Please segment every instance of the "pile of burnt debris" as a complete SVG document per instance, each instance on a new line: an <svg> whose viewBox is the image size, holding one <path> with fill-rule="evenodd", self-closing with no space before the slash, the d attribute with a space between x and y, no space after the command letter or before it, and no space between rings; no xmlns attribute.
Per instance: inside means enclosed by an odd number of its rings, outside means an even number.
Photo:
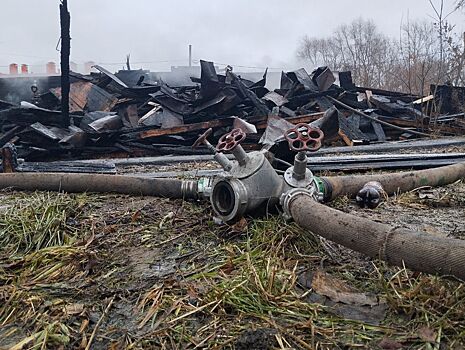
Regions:
<svg viewBox="0 0 465 350"><path fill-rule="evenodd" d="M60 110L61 88L54 88L44 94L34 94L33 103L23 102L19 105L0 100L0 147L13 144L19 158L32 161L120 157L137 157L151 155L187 155L209 153L204 146L193 150L191 146L197 137L207 129L213 128L212 141L236 126L248 133L243 146L246 150L273 146L282 138L283 132L294 124L307 123L320 127L325 132L325 145L357 145L437 135L464 135L465 121L463 111L464 89L444 85L431 87L431 94L427 97L355 86L350 72L332 73L328 67L321 67L309 74L303 69L291 72L282 72L280 88L270 92L266 87L267 71L260 81L253 82L236 75L231 67L227 67L224 74L218 74L212 62L201 61L201 77L191 79L195 84L188 86L171 86L128 75L128 79L121 79L100 66L95 67L100 72L85 76L73 73L70 91L70 119L65 121Z"/></svg>

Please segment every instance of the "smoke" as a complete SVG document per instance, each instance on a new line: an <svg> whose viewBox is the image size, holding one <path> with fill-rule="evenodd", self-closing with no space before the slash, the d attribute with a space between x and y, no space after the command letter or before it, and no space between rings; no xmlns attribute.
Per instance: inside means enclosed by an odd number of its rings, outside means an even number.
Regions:
<svg viewBox="0 0 465 350"><path fill-rule="evenodd" d="M39 94L47 92L51 87L58 86L59 82L59 77L51 80L47 77L38 78L36 77L20 77L16 78L10 77L0 79L0 99L9 102L19 105L21 101L25 101L32 102L33 95L31 88L34 84L39 88L38 92Z"/></svg>

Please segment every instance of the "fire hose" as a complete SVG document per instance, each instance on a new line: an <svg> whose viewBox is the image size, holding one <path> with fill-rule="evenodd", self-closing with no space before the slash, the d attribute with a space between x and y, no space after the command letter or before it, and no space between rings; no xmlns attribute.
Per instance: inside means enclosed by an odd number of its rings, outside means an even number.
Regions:
<svg viewBox="0 0 465 350"><path fill-rule="evenodd" d="M196 199L199 192L198 181L187 181L175 179L158 179L137 177L118 175L63 173L4 173L0 175L0 189L10 188L20 190L60 191L72 193L94 192L97 193L115 193L173 198Z"/></svg>
<svg viewBox="0 0 465 350"><path fill-rule="evenodd" d="M398 192L407 192L423 186L432 186L430 187L442 186L456 182L465 176L465 163L458 163L451 165L430 169L419 170L415 171L370 175L355 175L328 177L321 178L325 186L325 200L329 201L344 195L354 197L361 188L368 182L378 182L382 184L384 191L388 194L394 194Z"/></svg>
<svg viewBox="0 0 465 350"><path fill-rule="evenodd" d="M306 194L302 193L294 197L290 202L287 210L298 225L315 234L371 257L386 261L389 265L405 266L413 270L430 273L437 273L443 275L451 275L465 280L465 240L438 237L421 231L414 231L379 223L360 217L348 214L319 203Z"/></svg>

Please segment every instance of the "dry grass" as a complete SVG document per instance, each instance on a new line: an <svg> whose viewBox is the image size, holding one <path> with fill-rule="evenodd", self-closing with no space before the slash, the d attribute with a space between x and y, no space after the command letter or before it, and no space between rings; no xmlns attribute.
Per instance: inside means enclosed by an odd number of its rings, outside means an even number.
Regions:
<svg viewBox="0 0 465 350"><path fill-rule="evenodd" d="M11 217L0 220L11 227L12 237L2 236L7 244L0 247L0 349L12 347L30 349L80 348L105 349L184 349L188 348L235 349L257 348L306 349L404 348L419 349L461 348L465 341L465 329L462 320L465 313L465 292L460 282L386 266L380 262L362 258L339 247L331 247L316 237L277 217L253 220L233 228L214 224L208 206L160 199L141 199L125 196L80 196L48 194L19 195L13 193L9 197L13 206L8 209ZM376 325L339 317L332 305L314 301L310 297L316 293L301 280L305 274L322 268L335 278L387 301L388 307L384 321ZM352 202L344 198L333 204L342 210ZM403 206L400 202L390 201L389 206Z"/></svg>
<svg viewBox="0 0 465 350"><path fill-rule="evenodd" d="M63 194L58 194L41 192L37 192L27 195L22 195L10 206L3 212L0 218L0 244L3 252L8 250L12 254L20 252L24 252L37 251L43 248L71 244L78 231L73 222L85 204L85 196L70 196Z"/></svg>
<svg viewBox="0 0 465 350"><path fill-rule="evenodd" d="M462 347L465 342L465 325L462 318L465 313L465 289L463 283L428 275L413 273L405 269L400 269L389 279L385 279L380 275L380 284L385 293L388 303L395 312L392 316L392 322L402 322L405 328L411 329L410 334L417 335L422 340L421 332L426 328L430 330L434 347L439 349L441 344L448 344L448 348Z"/></svg>
<svg viewBox="0 0 465 350"><path fill-rule="evenodd" d="M464 191L463 180L456 181L456 183L442 187L436 188L428 187L420 187L411 191L399 194L393 197L393 202L400 205L420 209L431 207L433 208L450 207L458 207L465 206L465 195Z"/></svg>

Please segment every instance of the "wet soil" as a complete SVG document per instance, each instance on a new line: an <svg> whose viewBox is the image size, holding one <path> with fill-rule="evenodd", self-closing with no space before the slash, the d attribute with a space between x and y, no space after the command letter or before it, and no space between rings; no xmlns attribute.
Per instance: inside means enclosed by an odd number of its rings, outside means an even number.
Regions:
<svg viewBox="0 0 465 350"><path fill-rule="evenodd" d="M214 220L208 203L117 195L100 195L88 194L88 209L78 223L83 227L81 246L86 245L86 258L80 267L79 275L69 275L66 270L40 284L30 285L9 280L8 286L24 292L24 301L34 304L36 317L5 321L0 327L0 349L7 349L41 328L40 323L60 322L67 326L69 341L66 348L83 348L95 331L91 349L158 348L209 347L213 339L226 339L215 348L260 349L279 348L276 334L282 334L282 328L251 327L239 320L235 326L234 316L230 321L231 329L216 329L213 334L194 333L183 339L188 332L182 328L176 328L176 322L166 323L155 315L147 318L148 310L159 302L159 298L171 298L174 309L180 300L193 308L202 303L202 294L211 287L200 280L193 282L189 278L227 258L215 255L217 249L248 238L225 225L218 225ZM433 235L461 238L465 237L465 183L460 182L436 190L424 189L390 198L375 210L359 209L353 200L343 198L330 205L349 213L392 225L425 231ZM303 271L325 267L336 276L342 276L350 283L367 292L384 293L364 278L376 272L371 259L325 240L321 240L320 252L299 267ZM215 168L215 164L198 163L173 166L131 167L120 169L122 173L184 170L196 168ZM215 320L200 313L186 324L194 329L199 330ZM387 323L385 332L377 339L352 345L363 348L371 348L392 332L388 328L396 325ZM15 202L16 192L2 192L0 211ZM327 343L320 348L352 348L349 342L336 345ZM64 307L75 306L79 311L63 314ZM4 262L0 272L8 273ZM255 219L248 219L248 226L253 225ZM235 328L240 322L242 331ZM319 302L310 298L309 303ZM328 323L328 333L332 326Z"/></svg>

